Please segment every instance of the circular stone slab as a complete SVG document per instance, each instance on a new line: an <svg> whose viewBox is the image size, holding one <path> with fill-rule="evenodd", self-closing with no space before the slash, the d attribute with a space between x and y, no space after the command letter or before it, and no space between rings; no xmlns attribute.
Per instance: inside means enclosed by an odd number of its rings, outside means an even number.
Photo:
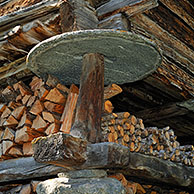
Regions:
<svg viewBox="0 0 194 194"><path fill-rule="evenodd" d="M50 74L58 78L64 84L69 85L73 83L79 85L80 79L83 55L87 53L99 53L104 55L105 67L105 76L104 80L105 84L115 83L120 84L133 82L141 79L153 72L161 62L162 58L155 44L141 36L129 32L116 30L83 30L85 31L80 31L65 33L52 37L36 45L29 53L27 59L27 65L31 71L43 78L48 74Z"/></svg>

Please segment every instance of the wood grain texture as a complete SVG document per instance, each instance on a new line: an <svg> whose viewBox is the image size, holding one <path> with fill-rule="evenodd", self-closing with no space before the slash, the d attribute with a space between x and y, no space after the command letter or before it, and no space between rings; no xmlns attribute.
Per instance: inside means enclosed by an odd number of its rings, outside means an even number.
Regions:
<svg viewBox="0 0 194 194"><path fill-rule="evenodd" d="M75 120L74 124L70 132L73 136L80 137L86 139L90 142L94 143L99 141L100 135L101 118L102 112L103 101L104 93L104 59L102 55L95 53L92 53L84 55L83 60L82 73L80 83L80 91L77 104Z"/></svg>

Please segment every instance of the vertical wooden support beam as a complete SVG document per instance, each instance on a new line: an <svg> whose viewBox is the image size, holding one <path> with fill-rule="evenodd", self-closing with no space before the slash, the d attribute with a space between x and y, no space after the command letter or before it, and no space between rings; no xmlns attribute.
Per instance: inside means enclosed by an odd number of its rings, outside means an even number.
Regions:
<svg viewBox="0 0 194 194"><path fill-rule="evenodd" d="M77 137L85 139L92 143L99 142L100 137L101 123L101 118L103 102L104 92L104 58L101 54L95 53L91 53L89 54L85 54L83 58L82 73L80 83L80 90L77 104L75 120L74 124L70 132L71 135Z"/></svg>

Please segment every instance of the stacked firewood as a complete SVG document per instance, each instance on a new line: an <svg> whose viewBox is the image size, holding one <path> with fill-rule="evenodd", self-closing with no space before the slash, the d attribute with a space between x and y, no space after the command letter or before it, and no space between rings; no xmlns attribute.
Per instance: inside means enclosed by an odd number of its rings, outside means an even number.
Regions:
<svg viewBox="0 0 194 194"><path fill-rule="evenodd" d="M61 131L68 134L74 122L75 110L79 92L78 86L77 88L73 83L69 89L65 86L59 83L59 81L51 76L48 76L48 78L45 82L41 79L37 77L34 77L29 85L29 87L21 81L5 88L2 92L1 90L0 101L4 103L0 103L0 159L9 159L17 157L30 156L33 154L31 142L36 137L49 135ZM180 146L180 145L174 132L169 126L162 129L155 127L144 128L143 120L135 117L128 112L113 113L113 105L109 99L123 91L117 84L112 84L104 88L104 108L101 125L102 133L102 142L106 141L118 143L128 147L131 152L137 152L154 156L167 160L184 164L190 166L194 166L194 149L193 145Z"/></svg>
<svg viewBox="0 0 194 194"><path fill-rule="evenodd" d="M26 85L21 81L17 83L12 86L7 86L1 93L1 97L4 102L0 106L0 138L1 158L6 159L23 156L29 156L33 153L31 144L31 140L37 137L52 134L50 133L58 132L60 127L60 117L63 112L64 108L67 98L67 94L69 89L64 86L60 84L53 78L49 75L47 82L45 83L40 79L38 77L34 77L32 81L29 85L30 87Z"/></svg>
<svg viewBox="0 0 194 194"><path fill-rule="evenodd" d="M160 129L156 127L151 127L145 128L144 124L142 119L137 118L133 115L128 112L124 112L122 113L112 113L102 117L102 127L103 141L113 142L121 144L125 146L129 147L131 152L137 152L158 157L166 160L170 160L174 162L181 163L190 166L194 166L194 145L188 145L180 146L180 144L177 140L177 136L175 135L173 130L167 127Z"/></svg>
<svg viewBox="0 0 194 194"><path fill-rule="evenodd" d="M32 80L28 87L21 81L5 88L0 94L0 143L0 159L9 159L24 156L31 156L33 153L31 141L35 138L52 134L61 131L65 133L69 133L74 121L75 111L79 91L78 87L73 84L71 85L70 89L63 85L55 78L49 75L47 80L45 82L41 79L35 76ZM111 113L113 109L112 103L108 99L122 91L120 87L115 84L111 84L105 88L104 95L104 113Z"/></svg>

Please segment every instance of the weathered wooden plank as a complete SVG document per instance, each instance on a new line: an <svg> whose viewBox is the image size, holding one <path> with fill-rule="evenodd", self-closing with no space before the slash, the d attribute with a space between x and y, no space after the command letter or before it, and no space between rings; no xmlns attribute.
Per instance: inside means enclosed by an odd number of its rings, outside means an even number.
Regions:
<svg viewBox="0 0 194 194"><path fill-rule="evenodd" d="M41 1L41 2L31 6L15 12L8 14L4 16L0 17L0 26L2 31L10 28L22 23L28 22L34 19L44 15L48 13L49 12L59 9L59 4L57 0L53 0L55 1Z"/></svg>
<svg viewBox="0 0 194 194"><path fill-rule="evenodd" d="M98 28L103 29L112 29L125 30L127 30L125 31L130 30L130 24L128 20L124 14L119 13L117 14L116 14L112 16L106 18L102 20L98 23Z"/></svg>
<svg viewBox="0 0 194 194"><path fill-rule="evenodd" d="M166 45L183 56L184 57L188 59L186 60L190 60L191 65L187 68L191 68L189 69L192 70L194 69L192 62L194 62L194 55L193 51L182 42L172 35L167 32L166 30L161 27L155 22L143 14L139 14L131 18L130 20L134 23L142 28L147 32L150 33L156 38L162 42L157 42L159 46L160 46L163 48L165 47L164 51L168 47L164 46Z"/></svg>
<svg viewBox="0 0 194 194"><path fill-rule="evenodd" d="M136 14L152 8L157 6L157 0L151 0L147 1L143 0L110 0L110 1L97 8L97 13L98 17L102 19L104 17L111 14L111 15L115 14L129 10L130 15ZM131 8L131 12L130 10Z"/></svg>
<svg viewBox="0 0 194 194"><path fill-rule="evenodd" d="M73 84L72 84L69 91L66 104L62 115L61 118L61 122L62 122L60 130L61 131L65 133L69 133L72 126L75 114L75 110L77 102L77 98L78 98L79 91L78 87Z"/></svg>
<svg viewBox="0 0 194 194"><path fill-rule="evenodd" d="M154 21L165 30L177 38L182 42L189 47L189 48L194 49L194 38L193 40L194 34L194 30L193 30L178 17L176 17L172 11L167 8L162 4L159 5L161 6L159 6L154 9L147 11L145 14ZM193 25L194 23L194 18L193 20ZM193 12L194 14L194 9Z"/></svg>
<svg viewBox="0 0 194 194"><path fill-rule="evenodd" d="M194 10L192 6L192 4L190 4L189 0L180 1L178 0L170 0L172 1L164 0L158 0L167 7L174 13L187 23L194 31L194 21L193 14Z"/></svg>
<svg viewBox="0 0 194 194"><path fill-rule="evenodd" d="M100 141L100 133L102 109L104 96L104 59L103 55L95 53L92 53L84 55L83 60L82 73L80 81L80 91L77 104L75 120L74 124L70 132L71 135L85 139L86 139L90 142L94 143Z"/></svg>
<svg viewBox="0 0 194 194"><path fill-rule="evenodd" d="M88 4L88 2L80 0L75 0L77 1L72 0L74 1L65 2L60 5L61 24L62 31L65 32L80 30L89 29L95 29L97 28L98 20L95 14L96 14L94 9Z"/></svg>

